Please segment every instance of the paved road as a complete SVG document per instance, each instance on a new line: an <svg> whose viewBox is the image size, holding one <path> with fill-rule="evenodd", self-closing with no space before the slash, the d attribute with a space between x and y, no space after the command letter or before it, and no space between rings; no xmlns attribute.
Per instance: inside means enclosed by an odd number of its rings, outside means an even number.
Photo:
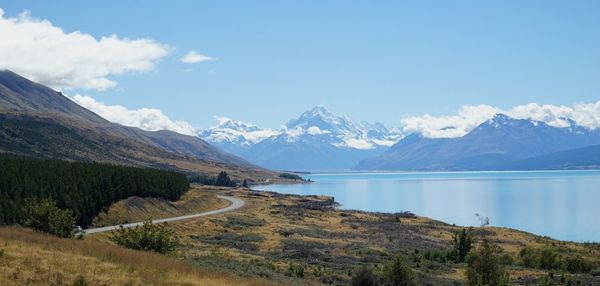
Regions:
<svg viewBox="0 0 600 286"><path fill-rule="evenodd" d="M218 195L219 198L227 200L231 202L231 204L225 208L194 214L181 216L161 219L153 220L152 219L152 223L160 223L176 221L206 216L224 213L240 208L245 205L245 202L241 199L229 196L224 196ZM115 225L109 226L87 229L85 231L86 234L91 234L109 231L119 229L121 225ZM125 228L129 228L142 225L144 222L137 222L135 223L123 224L122 226Z"/></svg>

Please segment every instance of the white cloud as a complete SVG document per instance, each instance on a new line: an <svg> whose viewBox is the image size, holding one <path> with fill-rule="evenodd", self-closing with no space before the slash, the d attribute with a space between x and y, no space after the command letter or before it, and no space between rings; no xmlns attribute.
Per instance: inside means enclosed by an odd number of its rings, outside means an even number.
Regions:
<svg viewBox="0 0 600 286"><path fill-rule="evenodd" d="M505 110L487 105L467 106L463 106L459 111L457 115L443 116L432 116L428 114L417 116L413 116L402 119L403 126L403 131L410 133L420 133L424 136L430 138L449 138L460 137L466 134L480 124L491 118L498 113L503 113L513 118L520 119L527 119L544 122L550 126L563 128L569 126L569 119L579 125L589 129L595 129L600 127L600 101L593 103L581 103L575 104L571 107L563 105L552 105L548 104L540 105L536 103L532 103L516 106L510 109Z"/></svg>
<svg viewBox="0 0 600 286"><path fill-rule="evenodd" d="M78 104L94 112L100 116L112 122L127 126L134 127L149 131L170 130L185 135L196 136L196 129L187 122L183 121L174 121L170 119L158 109L150 108L143 108L135 110L130 110L123 106L117 105L107 105L94 99L94 98L77 94L69 98Z"/></svg>
<svg viewBox="0 0 600 286"><path fill-rule="evenodd" d="M555 127L568 127L569 123L566 119L573 119L574 111L572 108L565 106L559 106L544 104L546 105L539 105L535 103L529 103L529 104L517 106L505 112L509 116L520 119L529 119L537 121L541 121Z"/></svg>
<svg viewBox="0 0 600 286"><path fill-rule="evenodd" d="M585 126L591 129L595 129L600 127L600 101L595 103L581 104L575 104L573 108L573 114L572 119L580 125Z"/></svg>
<svg viewBox="0 0 600 286"><path fill-rule="evenodd" d="M59 89L82 88L104 90L113 87L118 83L108 77L112 75L119 75L127 73L146 72L152 70L157 60L167 55L169 48L150 39L134 39L120 38L115 35L104 36L98 39L91 35L78 31L66 32L49 21L32 18L27 11L16 17L5 17L3 12L0 8L0 69L9 69L34 81Z"/></svg>
<svg viewBox="0 0 600 286"><path fill-rule="evenodd" d="M181 62L189 64L193 64L201 62L215 60L215 58L198 53L195 51L189 51L185 56L181 58Z"/></svg>
<svg viewBox="0 0 600 286"><path fill-rule="evenodd" d="M420 133L424 136L430 138L445 138L460 137L464 135L469 131L481 123L494 116L501 110L488 105L480 105L476 106L463 106L456 115L435 117L428 114L420 116L413 116L402 119L403 126L403 131L407 133Z"/></svg>
<svg viewBox="0 0 600 286"><path fill-rule="evenodd" d="M320 127L314 126L312 126L307 129L307 133L311 135L318 135L330 133L329 131L324 131L319 128Z"/></svg>

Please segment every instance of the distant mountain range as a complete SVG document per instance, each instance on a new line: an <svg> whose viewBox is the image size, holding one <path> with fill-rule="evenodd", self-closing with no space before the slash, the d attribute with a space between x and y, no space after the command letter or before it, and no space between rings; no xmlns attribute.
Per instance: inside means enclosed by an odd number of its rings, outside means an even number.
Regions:
<svg viewBox="0 0 600 286"><path fill-rule="evenodd" d="M600 158L597 147L581 148L588 146L600 144L600 130L590 130L577 125L574 121L569 121L570 125L563 128L553 127L543 122L523 119L515 119L503 114L499 114L481 124L464 136L457 138L426 138L419 134L413 134L408 136L394 145L381 155L363 160L357 165L356 170L413 170L425 171L448 170L498 170L521 169L568 169L595 168L600 165Z"/></svg>
<svg viewBox="0 0 600 286"><path fill-rule="evenodd" d="M170 169L192 174L204 173L215 174L222 170L226 170L235 178L250 178L264 180L277 177L277 173L266 170L238 157L219 150L198 137L182 135L171 131L160 131L152 132L112 123L75 103L61 93L26 79L12 72L0 70L0 152L40 157L102 162Z"/></svg>
<svg viewBox="0 0 600 286"><path fill-rule="evenodd" d="M372 124L365 122L358 122L346 116L335 115L322 106L317 106L303 113L297 118L289 121L282 130L275 131L268 129L261 129L255 126L231 120L221 120L220 124L200 134L202 138L223 149L240 156L254 163L264 167L283 170L348 170L354 167L360 160L380 154L400 139L402 135L396 130L390 129L379 123Z"/></svg>
<svg viewBox="0 0 600 286"><path fill-rule="evenodd" d="M223 149L261 166L274 169L304 171L362 170L377 171L395 170L414 171L493 170L568 169L585 169L600 167L600 156L596 153L600 145L600 129L591 130L578 125L572 120L564 119L569 125L565 127L555 127L541 121L512 118L504 114L497 114L492 118L482 123L462 137L454 138L429 138L417 133L403 136L401 132L378 123L358 122L345 116L335 115L322 106L318 106L301 114L298 118L291 120L280 130L262 129L256 126L228 119L221 119L218 125L200 134L202 138Z"/></svg>
<svg viewBox="0 0 600 286"><path fill-rule="evenodd" d="M501 113L482 123L461 138L428 138L420 134L403 135L399 130L387 127L382 124L356 121L346 116L335 115L322 106L312 108L289 122L280 130L264 129L235 120L220 118L218 125L195 136L182 135L171 131L147 131L112 123L75 103L61 93L26 79L10 71L0 71L0 151L30 156L92 161L171 169L191 174L227 171L235 178L252 178L263 180L276 178L278 173L263 168L298 171L371 170L400 170L413 171L577 169L600 168L600 129L585 128L565 119L567 127L554 127L540 121L512 118Z"/></svg>

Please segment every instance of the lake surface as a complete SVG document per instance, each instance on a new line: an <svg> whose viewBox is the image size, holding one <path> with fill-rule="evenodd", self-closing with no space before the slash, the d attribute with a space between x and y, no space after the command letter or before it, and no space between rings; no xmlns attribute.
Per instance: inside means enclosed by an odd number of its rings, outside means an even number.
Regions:
<svg viewBox="0 0 600 286"><path fill-rule="evenodd" d="M255 189L272 191L289 194L333 196L343 209L350 209L381 212L410 211L420 216L425 216L452 224L468 226L481 224L477 215L489 217L490 225L514 228L563 240L580 241L600 241L600 171L536 171L532 172L454 172L432 173L360 173L314 174L303 176L316 182L309 184L259 186Z"/></svg>

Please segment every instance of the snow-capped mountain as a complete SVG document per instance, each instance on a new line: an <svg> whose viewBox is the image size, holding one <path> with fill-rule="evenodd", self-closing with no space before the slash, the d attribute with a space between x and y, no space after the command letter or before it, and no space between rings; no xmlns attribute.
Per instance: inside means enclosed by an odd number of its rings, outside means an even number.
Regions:
<svg viewBox="0 0 600 286"><path fill-rule="evenodd" d="M358 165L357 169L384 170L475 170L510 169L515 163L525 159L561 151L600 144L600 129L590 130L584 127L576 125L574 121L565 119L570 125L563 127L553 127L544 122L526 119L516 119L503 114L496 114L494 117L482 123L465 135L457 138L427 138L419 134L412 134L400 141L380 156L364 160ZM529 165L536 165L529 161Z"/></svg>
<svg viewBox="0 0 600 286"><path fill-rule="evenodd" d="M336 147L344 147L364 150L375 149L382 147L389 147L401 139L400 133L396 130L386 128L383 124L379 123L370 124L364 121L359 123L346 116L339 116L332 113L323 106L319 105L303 113L296 119L291 120L286 124L286 128L282 133L292 142L303 136L317 136L324 142L328 143Z"/></svg>
<svg viewBox="0 0 600 286"><path fill-rule="evenodd" d="M224 150L233 154L240 155L245 152L251 147L257 143L269 137L274 136L280 133L271 129L262 129L254 125L234 120L224 117L217 117L218 124L198 134L199 137Z"/></svg>
<svg viewBox="0 0 600 286"><path fill-rule="evenodd" d="M220 119L218 125L201 133L200 137L229 152L238 155L252 162L267 168L293 170L340 170L349 169L356 165L362 159L380 154L403 137L397 129L389 129L381 123L358 122L346 116L335 115L322 106L317 106L301 114L298 118L290 120L281 130L264 129L251 125L229 119Z"/></svg>
<svg viewBox="0 0 600 286"><path fill-rule="evenodd" d="M371 124L364 122L358 122L346 116L335 115L322 106L317 106L303 113L297 118L289 121L279 135L267 138L253 146L241 156L252 162L268 168L290 170L347 170L351 168L363 159L380 154L403 137L397 130L389 129L379 123Z"/></svg>

